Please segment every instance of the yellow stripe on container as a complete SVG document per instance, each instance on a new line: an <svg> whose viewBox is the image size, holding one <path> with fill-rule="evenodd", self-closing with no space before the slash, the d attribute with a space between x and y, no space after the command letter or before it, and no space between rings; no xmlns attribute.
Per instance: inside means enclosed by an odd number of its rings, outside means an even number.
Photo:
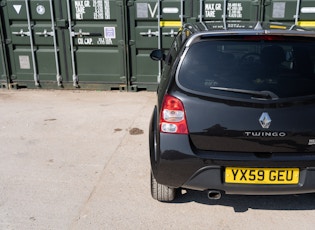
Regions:
<svg viewBox="0 0 315 230"><path fill-rule="evenodd" d="M304 27L315 27L315 21L299 21L298 24L299 26Z"/></svg>
<svg viewBox="0 0 315 230"><path fill-rule="evenodd" d="M270 28L273 29L284 29L284 30L288 28L286 26L276 25L270 25Z"/></svg>
<svg viewBox="0 0 315 230"><path fill-rule="evenodd" d="M181 21L160 21L160 27L180 27L182 26Z"/></svg>

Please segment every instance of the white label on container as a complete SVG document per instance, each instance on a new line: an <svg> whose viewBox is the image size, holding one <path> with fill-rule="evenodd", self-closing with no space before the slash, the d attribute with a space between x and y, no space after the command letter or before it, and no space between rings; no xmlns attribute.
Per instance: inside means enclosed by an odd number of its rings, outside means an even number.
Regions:
<svg viewBox="0 0 315 230"><path fill-rule="evenodd" d="M137 11L137 18L149 18L149 16L151 16L151 18L156 18L158 12L157 11L158 7L158 3L155 4L153 8L149 3L137 3L136 7ZM150 15L149 14L150 12Z"/></svg>
<svg viewBox="0 0 315 230"><path fill-rule="evenodd" d="M91 10L92 9L85 9L88 8L94 8L93 17L94 20L98 20L109 19L111 18L110 13L110 1L108 0L83 0L85 1L79 0L75 0L74 3L76 15L76 19L78 20L82 20L84 19L84 15L86 12L87 10L90 14Z"/></svg>
<svg viewBox="0 0 315 230"><path fill-rule="evenodd" d="M76 19L81 20L83 20L83 16L85 13L85 6L84 1L75 1L74 4L75 4L76 18Z"/></svg>
<svg viewBox="0 0 315 230"><path fill-rule="evenodd" d="M38 5L36 8L36 12L40 15L44 15L46 10L45 11L45 7L42 5Z"/></svg>
<svg viewBox="0 0 315 230"><path fill-rule="evenodd" d="M104 0L104 5L105 19L110 19L111 18L110 15L110 4L109 0Z"/></svg>
<svg viewBox="0 0 315 230"><path fill-rule="evenodd" d="M167 7L163 8L162 12L166 14L175 14L179 12L179 9L175 7Z"/></svg>
<svg viewBox="0 0 315 230"><path fill-rule="evenodd" d="M149 3L148 8L150 12L151 18L155 18L154 17L157 12L158 7L158 3L156 3L153 10L152 9L151 5Z"/></svg>
<svg viewBox="0 0 315 230"><path fill-rule="evenodd" d="M20 55L19 58L20 69L31 69L30 65L30 61L29 56L25 55Z"/></svg>
<svg viewBox="0 0 315 230"><path fill-rule="evenodd" d="M208 18L215 18L216 16L216 12L218 11L222 11L222 7L221 3L208 3L206 4L205 5L205 17ZM221 13L220 13L221 15L223 14Z"/></svg>
<svg viewBox="0 0 315 230"><path fill-rule="evenodd" d="M228 13L228 17L233 18L241 18L243 17L242 13L243 9L242 3L237 3L238 2L234 3L228 3L227 8Z"/></svg>
<svg viewBox="0 0 315 230"><path fill-rule="evenodd" d="M148 3L137 3L136 7L137 13L137 18L148 18Z"/></svg>
<svg viewBox="0 0 315 230"><path fill-rule="evenodd" d="M94 18L95 20L104 19L104 8L103 1L101 0L93 0L94 14Z"/></svg>
<svg viewBox="0 0 315 230"><path fill-rule="evenodd" d="M21 9L22 5L13 5L14 8L17 14L19 14Z"/></svg>
<svg viewBox="0 0 315 230"><path fill-rule="evenodd" d="M114 39L116 38L116 34L115 27L104 27L104 35L106 39Z"/></svg>
<svg viewBox="0 0 315 230"><path fill-rule="evenodd" d="M285 13L286 3L284 2L274 2L273 5L272 17L275 18L283 18L285 17Z"/></svg>
<svg viewBox="0 0 315 230"><path fill-rule="evenodd" d="M315 13L315 7L302 7L301 9L301 13Z"/></svg>
<svg viewBox="0 0 315 230"><path fill-rule="evenodd" d="M81 45L93 45L93 38L78 38L78 44Z"/></svg>

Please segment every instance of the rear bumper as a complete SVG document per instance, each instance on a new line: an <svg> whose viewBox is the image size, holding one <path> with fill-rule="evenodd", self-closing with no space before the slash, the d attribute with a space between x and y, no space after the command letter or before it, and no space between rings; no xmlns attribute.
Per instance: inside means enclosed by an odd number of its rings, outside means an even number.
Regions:
<svg viewBox="0 0 315 230"><path fill-rule="evenodd" d="M300 170L300 179L298 185L259 185L237 184L230 184L224 183L223 176L224 169L221 167L206 167L201 169L197 172L190 178L186 181L182 187L195 190L201 190L201 191L209 189L214 190L218 190L222 191L227 194L233 194L256 195L269 195L292 194L311 193L315 192L315 168L308 168Z"/></svg>
<svg viewBox="0 0 315 230"><path fill-rule="evenodd" d="M193 149L188 136L186 135L160 134L156 152L153 157L151 151L151 162L152 170L157 181L159 183L178 188L179 187L203 191L206 190L219 190L227 194L238 194L257 195L268 194L272 195L281 194L289 194L310 193L315 192L315 153L301 154L286 153L276 154L235 153L227 152L199 152ZM300 176L299 183L295 185L265 185L229 184L224 182L224 171L227 166L232 167L272 167L276 168L291 167L296 167L300 169Z"/></svg>

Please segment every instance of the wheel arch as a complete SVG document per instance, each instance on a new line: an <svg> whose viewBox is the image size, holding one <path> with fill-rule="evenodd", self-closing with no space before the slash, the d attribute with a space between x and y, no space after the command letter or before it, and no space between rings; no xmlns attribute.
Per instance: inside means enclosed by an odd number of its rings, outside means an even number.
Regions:
<svg viewBox="0 0 315 230"><path fill-rule="evenodd" d="M158 117L157 112L158 114L157 107L158 106L155 106L151 117L149 129L149 144L150 156L150 160L152 172L155 176L156 174L158 161L159 157L158 150L158 130L157 132L158 126L158 120L157 122Z"/></svg>

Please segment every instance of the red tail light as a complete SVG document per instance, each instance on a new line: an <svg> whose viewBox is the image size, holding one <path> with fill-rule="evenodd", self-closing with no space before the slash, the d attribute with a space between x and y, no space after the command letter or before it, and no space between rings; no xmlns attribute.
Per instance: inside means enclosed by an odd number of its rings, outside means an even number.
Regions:
<svg viewBox="0 0 315 230"><path fill-rule="evenodd" d="M188 130L187 125L185 112L184 107L182 103L179 99L169 95L166 95L163 102L160 117L160 131L166 133L184 134L188 134Z"/></svg>

